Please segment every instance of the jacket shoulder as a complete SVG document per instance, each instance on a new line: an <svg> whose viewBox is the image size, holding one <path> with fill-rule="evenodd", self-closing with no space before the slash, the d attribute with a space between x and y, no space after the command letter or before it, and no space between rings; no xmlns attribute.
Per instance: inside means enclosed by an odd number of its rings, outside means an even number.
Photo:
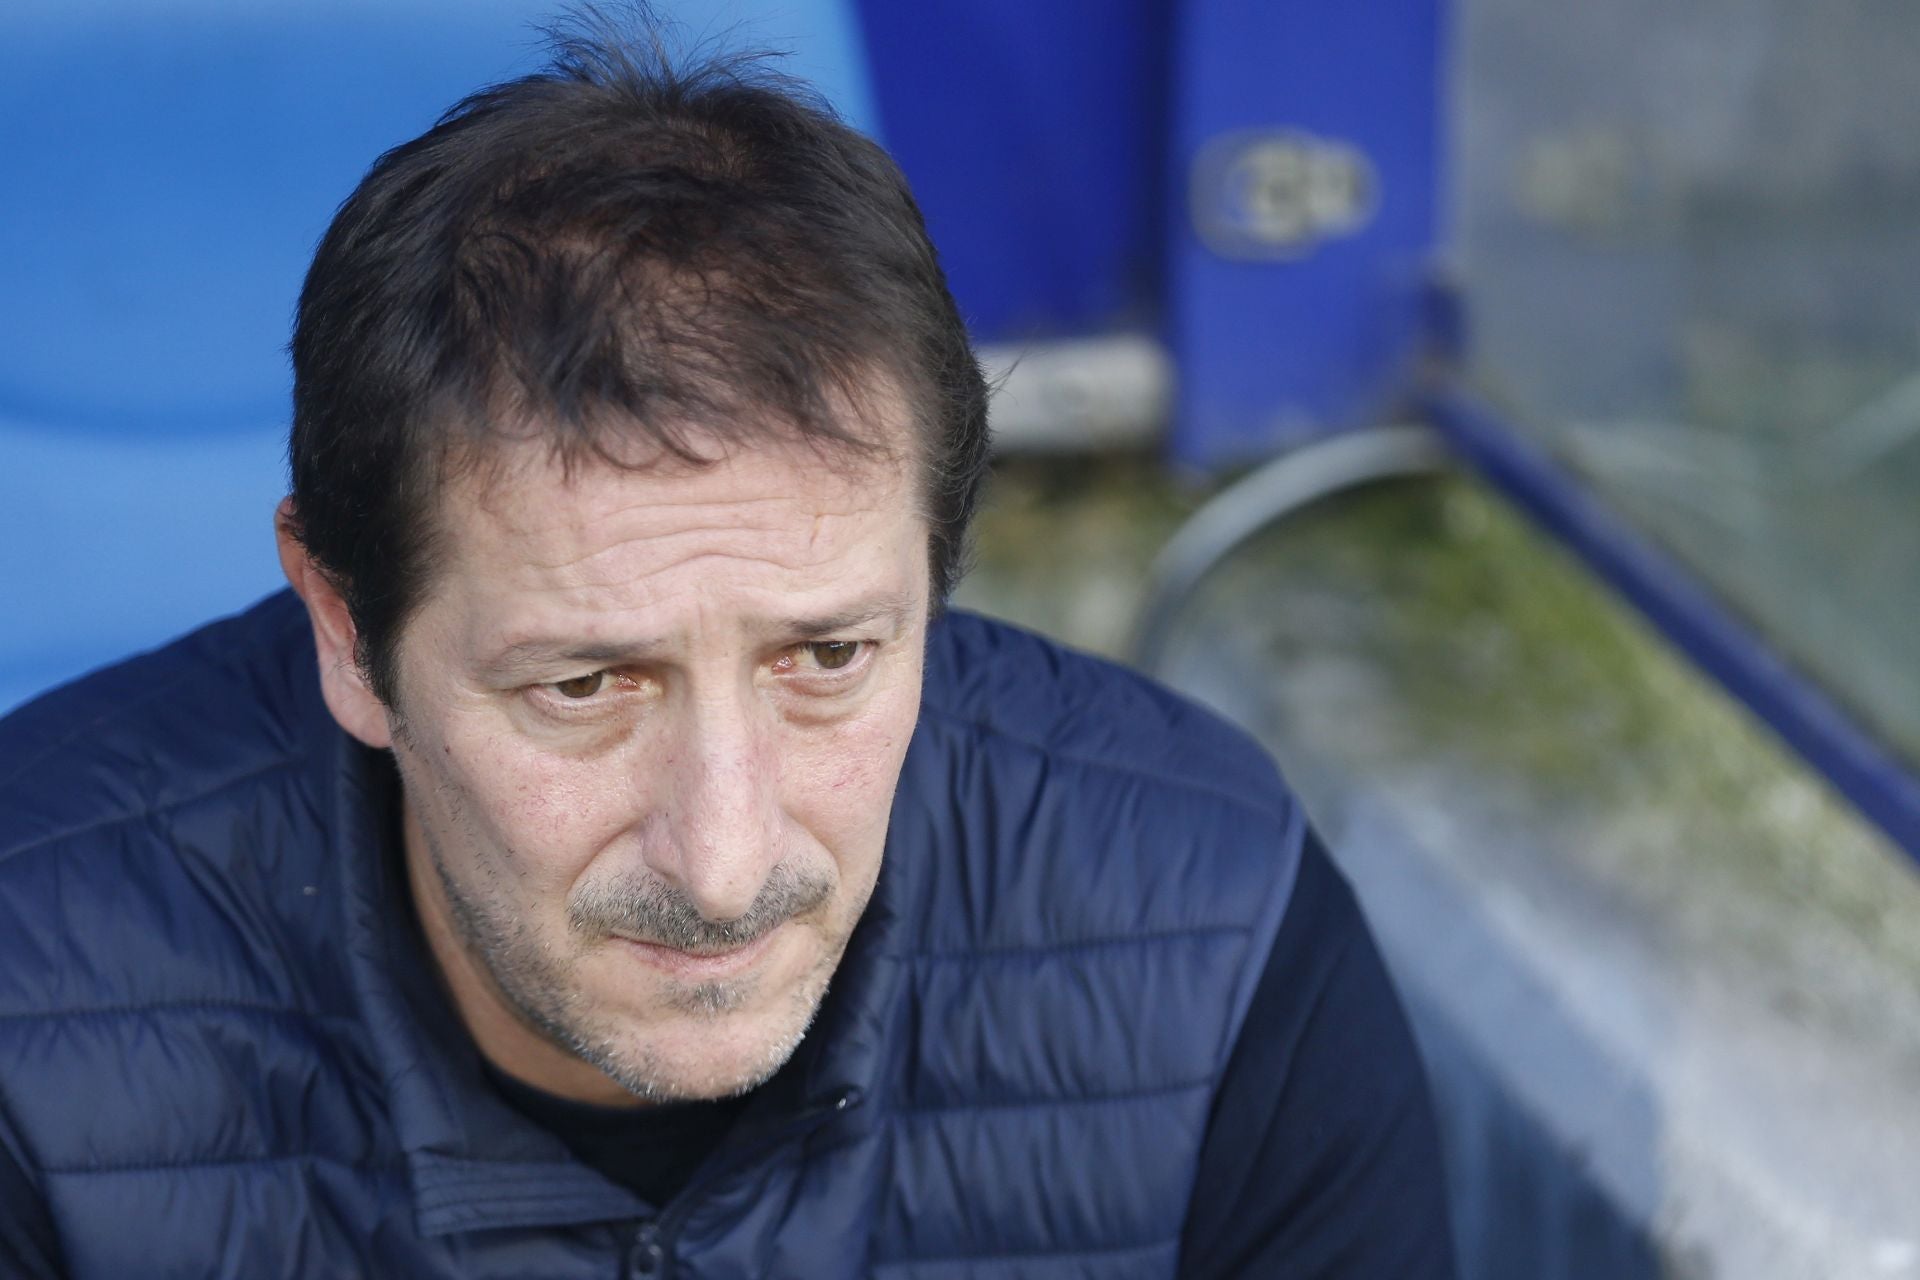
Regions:
<svg viewBox="0 0 1920 1280"><path fill-rule="evenodd" d="M1285 824L1292 816L1293 802L1270 756L1254 739L1213 712L1122 665L1074 650L1010 624L957 610L943 618L930 645L924 713L1060 760L1130 774L1154 788L1210 795L1238 806L1264 811Z"/></svg>
<svg viewBox="0 0 1920 1280"><path fill-rule="evenodd" d="M49 691L0 719L0 864L65 830L131 820L191 798L234 777L293 758L300 749L291 728L300 722L299 704L313 700L311 648L297 661L307 625L296 599L285 591L238 615L215 622L157 649L109 666Z"/></svg>
<svg viewBox="0 0 1920 1280"><path fill-rule="evenodd" d="M1259 949L1284 907L1306 828L1305 817L1263 748L1223 719L1136 673L999 622L956 612L937 626L929 652L921 720L892 814L897 848L929 852L900 859L922 885L920 935L928 945L957 953L977 950L1051 951L1155 937L1234 937Z"/></svg>
<svg viewBox="0 0 1920 1280"><path fill-rule="evenodd" d="M28 1014L54 1009L191 999L267 1000L287 985L262 958L276 954L285 894L298 901L316 850L305 836L321 822L311 769L314 715L323 716L303 609L285 593L162 647L49 692L0 721L0 1012Z"/></svg>
<svg viewBox="0 0 1920 1280"><path fill-rule="evenodd" d="M1290 895L1304 847L1305 820L1265 751L1237 728L1142 676L1004 624L957 612L938 624L929 648L921 723L906 761L890 827L883 910L895 918L917 1035L899 1106L942 1140L1010 1151L1009 1167L1045 1170L1041 1184L1074 1181L1097 1199L1116 1185L1055 1164L1058 1151L1109 1151L1120 1168L1138 1164L1110 1143L1147 1133L1166 1203L1183 1203L1212 1088L1235 1041ZM942 1194L964 1203L977 1186L942 1183Z"/></svg>

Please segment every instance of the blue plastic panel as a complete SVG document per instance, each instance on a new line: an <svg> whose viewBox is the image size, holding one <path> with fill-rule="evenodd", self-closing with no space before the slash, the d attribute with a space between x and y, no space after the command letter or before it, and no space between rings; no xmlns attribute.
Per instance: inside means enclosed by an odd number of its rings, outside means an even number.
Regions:
<svg viewBox="0 0 1920 1280"><path fill-rule="evenodd" d="M1172 450L1185 463L1207 467L1260 457L1303 435L1375 420L1402 396L1420 347L1439 225L1442 0L1378 0L1357 6L1276 0L1189 0L1178 13L1169 299L1172 342L1181 384Z"/></svg>
<svg viewBox="0 0 1920 1280"><path fill-rule="evenodd" d="M1172 0L860 0L880 118L887 143L914 185L960 304L977 338L992 340L1081 334L1152 321L1159 309L1167 54Z"/></svg>

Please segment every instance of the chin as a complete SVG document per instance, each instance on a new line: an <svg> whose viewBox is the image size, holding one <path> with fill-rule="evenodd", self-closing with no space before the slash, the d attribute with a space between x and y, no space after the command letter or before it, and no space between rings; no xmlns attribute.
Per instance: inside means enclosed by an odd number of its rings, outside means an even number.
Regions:
<svg viewBox="0 0 1920 1280"><path fill-rule="evenodd" d="M653 1102L708 1100L736 1096L757 1087L780 1069L800 1045L824 996L830 967L823 966L800 981L771 993L753 983L704 983L677 987L666 994L666 1013L622 1034L600 1039L589 1037L569 1047L638 1097Z"/></svg>
<svg viewBox="0 0 1920 1280"><path fill-rule="evenodd" d="M656 1102L707 1100L737 1096L762 1084L782 1067L800 1045L811 1022L812 1007L778 1016L767 1010L686 1016L648 1036L646 1045L634 1045L597 1065L635 1095Z"/></svg>

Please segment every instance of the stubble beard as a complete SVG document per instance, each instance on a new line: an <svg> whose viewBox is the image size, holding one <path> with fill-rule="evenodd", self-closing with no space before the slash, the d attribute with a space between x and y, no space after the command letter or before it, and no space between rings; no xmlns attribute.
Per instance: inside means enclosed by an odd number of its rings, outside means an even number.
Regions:
<svg viewBox="0 0 1920 1280"><path fill-rule="evenodd" d="M421 824L427 850L462 946L481 963L507 1007L530 1029L595 1068L643 1101L661 1103L738 1096L765 1082L793 1055L809 1030L847 943L845 931L788 994L776 1034L734 1069L691 1079L649 1046L623 1034L614 1018L592 1006L579 978L580 960L592 950L615 945L613 933L697 953L727 950L751 942L790 919L831 901L832 881L794 873L777 865L749 911L736 921L708 922L684 896L659 881L594 887L569 901L569 937L579 944L567 955L531 929L524 916L493 897L471 893L452 875L436 837ZM675 985L665 994L670 1008L688 1017L715 1023L750 1006L760 991L757 974L731 980Z"/></svg>

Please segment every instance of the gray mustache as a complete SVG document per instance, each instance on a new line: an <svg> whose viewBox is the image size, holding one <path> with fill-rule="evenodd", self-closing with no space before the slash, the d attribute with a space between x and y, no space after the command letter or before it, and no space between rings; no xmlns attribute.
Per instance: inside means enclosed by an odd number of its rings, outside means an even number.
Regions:
<svg viewBox="0 0 1920 1280"><path fill-rule="evenodd" d="M746 912L730 920L708 920L681 890L663 881L651 879L583 890L570 905L570 926L577 933L594 936L614 933L696 955L724 953L750 944L791 919L818 908L830 898L834 884L827 875L797 872L783 863L775 866Z"/></svg>

